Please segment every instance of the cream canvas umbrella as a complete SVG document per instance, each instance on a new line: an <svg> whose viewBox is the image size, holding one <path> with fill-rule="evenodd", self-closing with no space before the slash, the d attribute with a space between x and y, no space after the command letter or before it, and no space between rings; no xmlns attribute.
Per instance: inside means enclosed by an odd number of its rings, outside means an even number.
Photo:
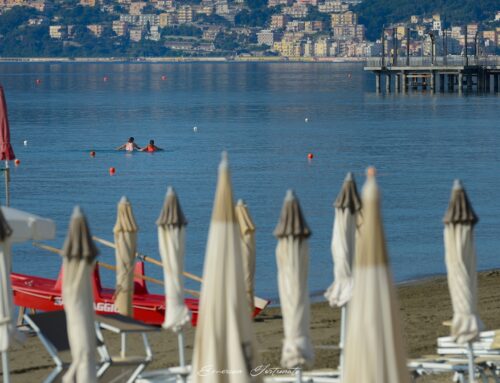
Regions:
<svg viewBox="0 0 500 383"><path fill-rule="evenodd" d="M345 352L345 371L343 371L341 383L410 383L409 375L406 365L407 356L403 343L399 314L399 308L391 275L380 208L380 198L379 191L374 174L374 168L369 168L368 177L362 192L363 214L363 221L356 246L353 294L349 306Z"/></svg>
<svg viewBox="0 0 500 383"><path fill-rule="evenodd" d="M281 365L286 368L297 368L298 381L301 381L301 368L312 363L314 356L312 344L310 338L310 308L307 281L308 275L309 251L307 238L312 234L303 216L299 202L292 191L288 189L282 209L279 222L274 231L274 235L278 240L276 251L276 255L278 270L278 284L280 301L283 319L284 333L281 361Z"/></svg>
<svg viewBox="0 0 500 383"><path fill-rule="evenodd" d="M164 271L165 289L166 313L163 328L169 329L178 334L179 348L179 362L181 367L185 367L184 350L183 328L190 323L190 315L184 300L183 279L182 275L185 249L185 227L187 223L176 194L173 188L169 187L166 196L160 215L156 223L158 227L159 249Z"/></svg>
<svg viewBox="0 0 500 383"><path fill-rule="evenodd" d="M240 383L261 381L260 375L252 378L251 371L256 367L257 353L253 324L248 308L244 282L239 229L235 214L231 182L227 158L225 152L219 167L219 174L207 244L197 326L194 342L192 383Z"/></svg>
<svg viewBox="0 0 500 383"><path fill-rule="evenodd" d="M245 283L247 297L251 314L254 310L254 289L255 267L256 261L255 226L246 204L240 199L236 205L235 209L236 215L240 230L243 262L244 279Z"/></svg>
<svg viewBox="0 0 500 383"><path fill-rule="evenodd" d="M469 351L469 379L472 383L474 377L474 371L472 347L472 341L476 339L483 326L477 310L477 289L476 258L474 242L474 225L479 221L472 208L464 188L459 180L455 180L450 198L449 205L444 218L444 231L445 259L447 270L449 288L454 312L451 329L451 334L459 344L467 344Z"/></svg>
<svg viewBox="0 0 500 383"><path fill-rule="evenodd" d="M118 205L116 222L113 230L116 249L115 253L116 261L116 284L114 300L116 309L121 315L132 316L133 314L132 300L134 285L133 281L134 277L134 270L135 256L137 248L137 234L138 228L133 213L131 204L126 197L122 197Z"/></svg>
<svg viewBox="0 0 500 383"><path fill-rule="evenodd" d="M344 366L343 357L345 338L347 310L347 304L351 298L353 285L352 269L355 252L355 245L358 217L361 210L361 201L358 194L356 184L352 173L348 173L345 179L341 190L334 203L335 209L335 218L333 228L331 249L334 265L334 281L324 294L331 307L341 307L340 343L339 341L340 355L340 371L342 372Z"/></svg>
<svg viewBox="0 0 500 383"><path fill-rule="evenodd" d="M67 236L62 250L63 262L63 282L62 295L67 324L68 335L72 358L71 364L63 379L64 383L84 382L89 383L96 382L96 340L94 323L93 294L91 279L92 270L95 266L95 259L98 253L93 241L86 219L79 207L75 207L71 219Z"/></svg>
<svg viewBox="0 0 500 383"><path fill-rule="evenodd" d="M11 316L13 312L12 293L10 281L11 263L11 243L20 243L32 240L42 240L53 239L55 235L55 225L52 220L43 218L36 215L8 207L2 206L0 209L0 242L3 242L3 250L0 254L0 286L1 290L0 295L0 350L2 354L3 371L4 382L9 382L8 363L8 358L7 351L13 334L18 339L20 335L15 329Z"/></svg>
<svg viewBox="0 0 500 383"><path fill-rule="evenodd" d="M9 238L12 234L12 230L5 219L3 214L0 210L0 290L0 351L2 354L2 369L4 382L9 382L10 378L9 374L8 353L11 338L15 331L15 328L12 316L14 311L13 310L12 290L10 280L11 265L10 256L10 242Z"/></svg>

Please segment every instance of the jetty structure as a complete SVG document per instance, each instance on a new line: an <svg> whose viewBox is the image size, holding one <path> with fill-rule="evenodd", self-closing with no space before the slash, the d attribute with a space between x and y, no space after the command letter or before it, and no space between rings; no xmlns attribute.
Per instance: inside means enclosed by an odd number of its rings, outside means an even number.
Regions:
<svg viewBox="0 0 500 383"><path fill-rule="evenodd" d="M411 89L429 89L432 93L438 89L442 92L446 90L452 92L456 89L460 92L476 90L480 92L489 92L493 89L496 94L499 90L500 68L500 56L471 57L465 56L449 56L436 57L432 56L420 57L376 57L368 58L364 70L373 72L375 76L376 91L381 92L383 79L385 82L385 92L405 92Z"/></svg>
<svg viewBox="0 0 500 383"><path fill-rule="evenodd" d="M500 55L484 56L479 54L480 50L477 31L476 31L472 48L468 42L469 31L465 25L463 55L449 55L447 39L448 33L444 30L443 39L442 56L437 56L437 36L434 31L427 34L431 43L430 55L418 57L410 56L410 28L406 27L406 55L399 56L397 28L392 28L391 39L391 46L385 37L391 30L384 28L381 38L382 46L382 56L369 58L364 69L375 73L376 91L380 93L382 86L382 76L385 80L385 90L390 93L392 89L397 92L407 92L409 88L426 90L428 86L433 93L438 89L442 92L447 91L454 92L456 88L460 94L465 89L469 92L475 89L479 92L490 92L493 83L493 92L498 93L499 89L500 67ZM473 55L469 49L473 48Z"/></svg>

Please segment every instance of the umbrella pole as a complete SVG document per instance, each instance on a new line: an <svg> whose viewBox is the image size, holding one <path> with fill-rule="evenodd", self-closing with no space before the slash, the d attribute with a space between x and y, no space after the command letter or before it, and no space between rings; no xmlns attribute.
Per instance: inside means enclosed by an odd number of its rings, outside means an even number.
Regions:
<svg viewBox="0 0 500 383"><path fill-rule="evenodd" d="M185 354L184 335L183 330L181 330L178 334L178 338L179 358L179 364L181 368L184 368L186 364L185 363ZM180 376L182 382L186 382L186 379L184 371L182 371Z"/></svg>
<svg viewBox="0 0 500 383"><path fill-rule="evenodd" d="M344 369L344 348L345 342L347 315L347 304L345 304L341 309L341 314L340 335L339 347L340 351L339 362L340 377L342 378L343 373Z"/></svg>
<svg viewBox="0 0 500 383"><path fill-rule="evenodd" d="M302 369L301 367L297 367L296 370L296 382L298 383L302 383Z"/></svg>
<svg viewBox="0 0 500 383"><path fill-rule="evenodd" d="M126 354L126 333L121 333L121 343L120 356L123 358L125 358Z"/></svg>
<svg viewBox="0 0 500 383"><path fill-rule="evenodd" d="M2 352L2 365L3 379L3 383L8 383L10 382L9 369L9 365L8 354L5 350L5 352Z"/></svg>
<svg viewBox="0 0 500 383"><path fill-rule="evenodd" d="M5 167L4 171L5 175L5 179L6 197L6 205L7 207L10 206L10 193L9 189L10 175L9 163L8 160L5 160Z"/></svg>
<svg viewBox="0 0 500 383"><path fill-rule="evenodd" d="M474 357L473 353L472 342L468 342L467 344L468 354L468 361L469 379L469 383L474 383Z"/></svg>

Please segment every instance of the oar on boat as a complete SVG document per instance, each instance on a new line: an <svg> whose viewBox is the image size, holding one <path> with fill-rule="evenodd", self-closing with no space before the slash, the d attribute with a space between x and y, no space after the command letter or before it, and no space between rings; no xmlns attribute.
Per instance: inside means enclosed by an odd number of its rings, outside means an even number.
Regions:
<svg viewBox="0 0 500 383"><path fill-rule="evenodd" d="M55 247L49 245L33 242L33 246L43 249L56 254L61 254L61 250ZM140 279L156 284L160 285L164 285L164 282L158 279L139 274L134 273L134 277ZM104 262L98 261L97 263L104 268L110 270L116 271L116 267L110 264ZM198 298L201 294L197 291L189 289L184 289L185 292L193 296Z"/></svg>

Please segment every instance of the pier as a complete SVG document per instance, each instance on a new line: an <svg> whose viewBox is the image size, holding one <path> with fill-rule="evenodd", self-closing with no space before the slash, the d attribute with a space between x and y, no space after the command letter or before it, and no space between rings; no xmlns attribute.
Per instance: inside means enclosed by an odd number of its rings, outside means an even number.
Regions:
<svg viewBox="0 0 500 383"><path fill-rule="evenodd" d="M500 56L477 57L447 56L437 57L398 57L394 58L380 57L368 58L364 70L373 72L375 76L376 91L380 93L385 84L385 92L406 92L412 89L417 89L443 92L447 91L452 92L475 91L487 93L491 91L498 93L500 76Z"/></svg>

